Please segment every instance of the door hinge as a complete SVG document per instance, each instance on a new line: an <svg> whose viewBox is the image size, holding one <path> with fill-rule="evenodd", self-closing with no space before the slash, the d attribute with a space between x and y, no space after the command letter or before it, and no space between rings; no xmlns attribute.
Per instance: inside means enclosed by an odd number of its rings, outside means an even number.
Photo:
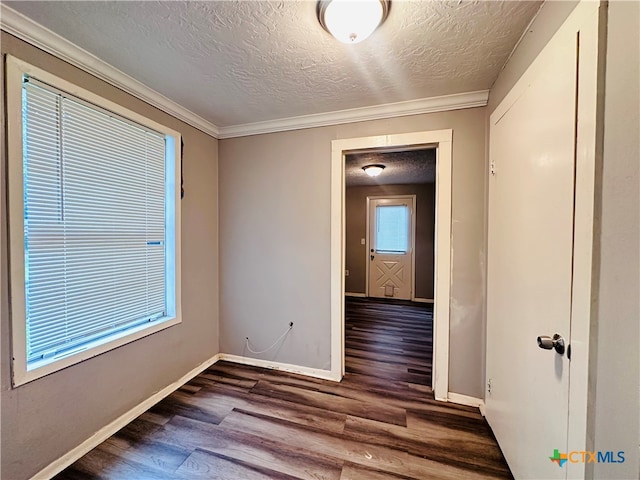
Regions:
<svg viewBox="0 0 640 480"><path fill-rule="evenodd" d="M491 162L490 165L489 172L491 176L495 176L496 174L496 167L494 162Z"/></svg>
<svg viewBox="0 0 640 480"><path fill-rule="evenodd" d="M488 379L487 386L487 393L490 394L491 394L492 390L492 379Z"/></svg>

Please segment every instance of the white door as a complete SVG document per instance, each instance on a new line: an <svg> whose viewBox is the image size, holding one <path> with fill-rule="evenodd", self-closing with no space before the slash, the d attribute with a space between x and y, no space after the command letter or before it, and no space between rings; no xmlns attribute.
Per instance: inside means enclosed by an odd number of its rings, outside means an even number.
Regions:
<svg viewBox="0 0 640 480"><path fill-rule="evenodd" d="M572 300L576 118L577 40L574 30L561 30L550 42L517 85L490 119L490 160L492 164L489 187L487 324L487 375L486 414L515 478L555 479L566 478L567 437L570 363L566 352L539 348L538 337L559 334L567 346L570 342ZM551 339L544 342L550 347Z"/></svg>
<svg viewBox="0 0 640 480"><path fill-rule="evenodd" d="M403 197L369 198L369 288L368 295L372 297L411 300L412 296L413 272L413 233L414 199L413 195Z"/></svg>

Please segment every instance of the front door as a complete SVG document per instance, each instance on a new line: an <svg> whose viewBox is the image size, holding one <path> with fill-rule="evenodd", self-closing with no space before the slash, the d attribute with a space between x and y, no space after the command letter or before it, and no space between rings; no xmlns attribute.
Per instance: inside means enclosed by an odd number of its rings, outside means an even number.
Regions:
<svg viewBox="0 0 640 480"><path fill-rule="evenodd" d="M411 300L412 296L413 272L413 234L414 196L402 196L404 197L369 198L369 286L368 293L370 297Z"/></svg>
<svg viewBox="0 0 640 480"><path fill-rule="evenodd" d="M490 118L490 157L487 296L487 366L486 415L515 478L565 479L568 471L569 380L571 365L568 357L572 322L572 309L576 168L577 69L580 44L575 29L561 28Z"/></svg>

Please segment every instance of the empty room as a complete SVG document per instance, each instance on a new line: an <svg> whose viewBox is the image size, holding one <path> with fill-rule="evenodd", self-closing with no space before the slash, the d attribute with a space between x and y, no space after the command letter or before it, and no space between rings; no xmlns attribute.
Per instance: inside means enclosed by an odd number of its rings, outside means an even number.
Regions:
<svg viewBox="0 0 640 480"><path fill-rule="evenodd" d="M639 479L640 469L640 3L635 1L310 0L150 1L0 1L1 160L0 165L0 479L398 480L403 479Z"/></svg>

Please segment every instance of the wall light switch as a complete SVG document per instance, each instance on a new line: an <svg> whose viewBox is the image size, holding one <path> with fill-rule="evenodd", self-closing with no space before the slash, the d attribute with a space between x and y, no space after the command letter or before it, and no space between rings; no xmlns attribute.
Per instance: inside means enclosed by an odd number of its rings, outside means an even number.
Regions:
<svg viewBox="0 0 640 480"><path fill-rule="evenodd" d="M361 245L365 245L366 244L366 240L367 239L363 238L361 240Z"/></svg>

